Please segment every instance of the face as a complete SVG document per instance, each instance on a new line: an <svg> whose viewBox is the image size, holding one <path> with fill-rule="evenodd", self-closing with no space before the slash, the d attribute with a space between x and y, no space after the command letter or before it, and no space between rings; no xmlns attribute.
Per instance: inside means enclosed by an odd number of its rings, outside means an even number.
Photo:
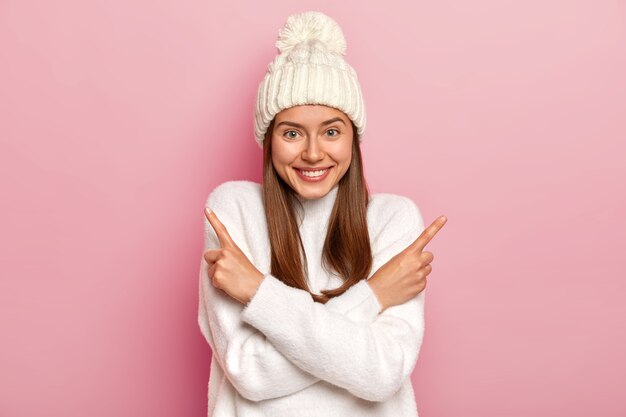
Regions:
<svg viewBox="0 0 626 417"><path fill-rule="evenodd" d="M272 162L279 176L295 191L302 197L308 199L319 198L325 195L339 182L350 166L352 154L353 128L349 118L340 110L323 105L301 105L285 109L276 115L272 135Z"/></svg>

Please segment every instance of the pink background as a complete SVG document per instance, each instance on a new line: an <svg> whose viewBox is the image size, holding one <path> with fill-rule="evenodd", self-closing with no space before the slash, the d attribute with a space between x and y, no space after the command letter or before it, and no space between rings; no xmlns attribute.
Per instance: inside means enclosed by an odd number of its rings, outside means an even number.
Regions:
<svg viewBox="0 0 626 417"><path fill-rule="evenodd" d="M403 194L415 199L428 224L439 214L447 215L450 221L428 247L435 255L428 290L425 341L413 376L420 417L626 416L626 320L624 246L626 235L626 4L622 1L587 1L359 2L301 1L259 2L139 1L0 1L0 183L2 191L0 226L0 416L204 416L211 353L197 326L197 277L202 249L202 208L207 194L220 182L235 179L261 180L261 153L253 139L252 112L257 86L276 51L273 43L288 14L313 9L327 13L341 24L348 42L347 59L358 72L366 101L368 124L362 150L371 191Z"/></svg>

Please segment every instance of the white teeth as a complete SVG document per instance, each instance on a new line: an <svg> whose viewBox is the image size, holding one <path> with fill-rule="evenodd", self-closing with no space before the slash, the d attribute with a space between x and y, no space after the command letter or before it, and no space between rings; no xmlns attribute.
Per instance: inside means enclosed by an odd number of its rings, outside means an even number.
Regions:
<svg viewBox="0 0 626 417"><path fill-rule="evenodd" d="M325 170L313 171L309 171L299 170L304 176L311 177L318 177L324 174L328 169L323 169Z"/></svg>

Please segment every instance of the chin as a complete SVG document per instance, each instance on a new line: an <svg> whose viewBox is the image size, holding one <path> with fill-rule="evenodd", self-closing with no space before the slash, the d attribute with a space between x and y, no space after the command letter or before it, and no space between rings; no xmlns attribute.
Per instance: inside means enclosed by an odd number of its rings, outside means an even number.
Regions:
<svg viewBox="0 0 626 417"><path fill-rule="evenodd" d="M327 184L299 184L300 195L305 198L310 199L316 198L320 198L326 195L331 189L335 184L330 182Z"/></svg>

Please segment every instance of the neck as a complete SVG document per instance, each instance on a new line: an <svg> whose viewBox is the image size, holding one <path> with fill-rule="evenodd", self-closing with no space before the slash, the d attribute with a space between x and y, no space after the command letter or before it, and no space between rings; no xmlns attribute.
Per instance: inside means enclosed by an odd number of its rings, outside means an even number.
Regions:
<svg viewBox="0 0 626 417"><path fill-rule="evenodd" d="M335 184L329 191L327 194L319 198L309 199L304 198L296 193L297 199L301 202L304 213L303 214L303 223L309 223L319 225L324 225L328 220L332 211L337 196L339 185Z"/></svg>

